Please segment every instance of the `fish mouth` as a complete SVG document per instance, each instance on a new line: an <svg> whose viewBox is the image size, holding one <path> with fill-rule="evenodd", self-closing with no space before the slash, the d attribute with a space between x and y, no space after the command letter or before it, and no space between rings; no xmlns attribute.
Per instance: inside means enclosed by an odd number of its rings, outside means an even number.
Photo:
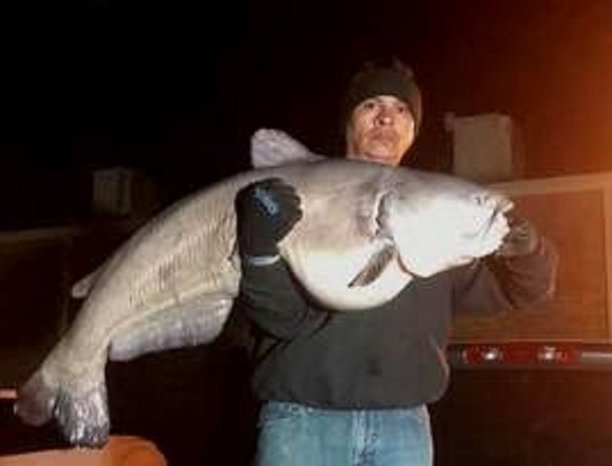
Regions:
<svg viewBox="0 0 612 466"><path fill-rule="evenodd" d="M501 246L503 239L509 231L508 221L506 215L509 210L512 209L513 205L505 203L505 204L497 206L487 220L482 230L480 235L482 239L483 243L490 243L491 247L490 248L492 252Z"/></svg>
<svg viewBox="0 0 612 466"><path fill-rule="evenodd" d="M485 232L488 232L496 226L501 219L501 217L505 217L505 212L500 209L496 209L490 216L487 222L487 224L485 228Z"/></svg>
<svg viewBox="0 0 612 466"><path fill-rule="evenodd" d="M492 211L488 218L485 221L482 231L485 235L486 234L491 231L492 228L499 224L500 220L504 221L507 225L507 220L500 218L505 216L509 211L513 209L514 203L509 199L505 197L501 196L494 199L494 205L490 207Z"/></svg>
<svg viewBox="0 0 612 466"><path fill-rule="evenodd" d="M495 204L489 207L490 212L481 221L480 225L470 233L465 236L468 241L472 242L473 246L468 253L456 258L458 264L462 265L470 262L475 259L492 253L500 247L509 230L507 214L515 205L510 200L504 197L495 200Z"/></svg>

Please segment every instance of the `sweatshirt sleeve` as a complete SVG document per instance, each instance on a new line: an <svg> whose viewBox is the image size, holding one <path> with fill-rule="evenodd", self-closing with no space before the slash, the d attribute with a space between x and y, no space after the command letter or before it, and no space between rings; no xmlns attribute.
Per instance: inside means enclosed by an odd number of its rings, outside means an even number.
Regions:
<svg viewBox="0 0 612 466"><path fill-rule="evenodd" d="M472 312L485 314L524 308L534 305L552 298L555 290L558 256L554 245L545 238L541 238L539 245L535 252L526 255L507 258L496 256L490 256L471 265L457 271L454 283L454 312Z"/></svg>
<svg viewBox="0 0 612 466"><path fill-rule="evenodd" d="M272 264L263 266L243 265L238 304L252 321L263 331L281 339L290 339L307 325L311 324L322 317L323 312L317 312L310 307L305 295L283 261L280 260Z"/></svg>

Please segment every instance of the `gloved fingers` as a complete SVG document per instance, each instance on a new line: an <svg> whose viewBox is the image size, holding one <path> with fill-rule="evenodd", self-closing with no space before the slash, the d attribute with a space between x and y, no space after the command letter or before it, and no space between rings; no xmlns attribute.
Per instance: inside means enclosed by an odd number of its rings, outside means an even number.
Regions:
<svg viewBox="0 0 612 466"><path fill-rule="evenodd" d="M263 189L270 193L276 200L284 206L291 208L300 206L301 201L294 187L280 178L269 178L257 183Z"/></svg>
<svg viewBox="0 0 612 466"><path fill-rule="evenodd" d="M281 238L287 235L291 231L293 227L303 216L302 209L297 209L299 210L294 210L288 213L286 220L283 224L279 225L279 235Z"/></svg>
<svg viewBox="0 0 612 466"><path fill-rule="evenodd" d="M297 221L301 219L303 214L300 199L293 187L279 178L270 178L254 182L241 189L236 195L235 204L237 220L237 236L240 253L249 256L272 256L278 253L277 245L291 230Z"/></svg>
<svg viewBox="0 0 612 466"><path fill-rule="evenodd" d="M508 235L518 239L523 238L528 238L537 234L535 226L528 220L522 217L516 215L508 216L508 223L510 230Z"/></svg>
<svg viewBox="0 0 612 466"><path fill-rule="evenodd" d="M505 238L497 254L508 257L512 256L528 254L536 250L539 239L539 235L534 225L526 219L517 215L513 214L507 216L509 227L509 231Z"/></svg>
<svg viewBox="0 0 612 466"><path fill-rule="evenodd" d="M292 186L285 184L277 184L271 189L266 191L264 195L258 200L263 201L269 207L270 203L274 204L272 211L268 208L266 209L268 214L275 217L281 218L286 221L295 217L301 212L301 201L295 190Z"/></svg>
<svg viewBox="0 0 612 466"><path fill-rule="evenodd" d="M279 178L268 178L250 184L239 191L236 197L236 204L239 205L247 203L254 204L258 203L265 208L268 213L273 214L279 206L285 207L290 209L299 207L301 203L300 199L294 187Z"/></svg>

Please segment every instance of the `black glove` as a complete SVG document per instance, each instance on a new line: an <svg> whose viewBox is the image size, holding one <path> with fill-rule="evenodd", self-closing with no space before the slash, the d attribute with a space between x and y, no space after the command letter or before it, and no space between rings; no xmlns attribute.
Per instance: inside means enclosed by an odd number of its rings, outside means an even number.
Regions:
<svg viewBox="0 0 612 466"><path fill-rule="evenodd" d="M240 256L248 259L259 258L276 258L278 254L277 244L285 237L302 216L299 197L292 186L277 178L270 178L249 184L237 193L235 200L235 209L237 217L237 239Z"/></svg>
<svg viewBox="0 0 612 466"><path fill-rule="evenodd" d="M514 257L529 254L535 252L539 243L539 235L533 224L525 219L514 215L508 215L508 222L510 229L509 233L504 237L503 242L497 252L500 257Z"/></svg>

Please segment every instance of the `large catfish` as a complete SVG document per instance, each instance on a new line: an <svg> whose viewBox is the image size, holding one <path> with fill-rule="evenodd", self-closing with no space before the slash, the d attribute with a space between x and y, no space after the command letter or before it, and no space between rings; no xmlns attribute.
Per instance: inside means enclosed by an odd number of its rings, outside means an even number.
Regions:
<svg viewBox="0 0 612 466"><path fill-rule="evenodd" d="M261 168L238 175L207 188L175 204L141 228L94 273L77 284L72 294L87 296L74 323L18 393L16 412L27 424L40 425L55 417L71 444L83 446L100 446L106 442L110 427L104 375L106 360L127 360L148 352L211 342L222 329L239 288L240 264L236 251L234 201L237 190L254 181L277 176L295 187L302 201L303 217L280 245L280 253L311 298L334 312L367 311L393 298L417 276L429 276L495 252L509 228L504 214L513 206L505 197L479 186L449 176L381 165L316 156L282 132L262 129L253 136L253 163Z"/></svg>

